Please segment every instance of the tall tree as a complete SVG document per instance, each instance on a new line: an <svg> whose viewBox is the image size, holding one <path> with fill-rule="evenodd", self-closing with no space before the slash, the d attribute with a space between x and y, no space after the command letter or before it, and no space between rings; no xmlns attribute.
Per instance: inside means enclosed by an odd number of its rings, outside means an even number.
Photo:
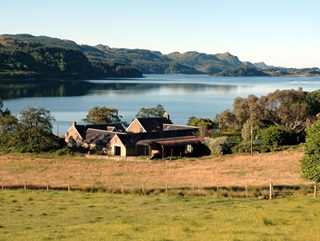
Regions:
<svg viewBox="0 0 320 241"><path fill-rule="evenodd" d="M298 132L302 130L306 127L306 122L310 114L308 105L305 100L305 93L300 90L292 90L276 90L275 92L271 93L264 97L261 97L258 102L259 102L261 113L262 114L261 119L271 123L277 126L281 126L282 125L287 127L294 131Z"/></svg>
<svg viewBox="0 0 320 241"><path fill-rule="evenodd" d="M87 113L86 118L83 119L84 122L94 124L102 124L111 123L120 122L122 117L118 114L118 110L114 108L110 108L106 107L105 106L101 107L96 106L89 110L88 115Z"/></svg>

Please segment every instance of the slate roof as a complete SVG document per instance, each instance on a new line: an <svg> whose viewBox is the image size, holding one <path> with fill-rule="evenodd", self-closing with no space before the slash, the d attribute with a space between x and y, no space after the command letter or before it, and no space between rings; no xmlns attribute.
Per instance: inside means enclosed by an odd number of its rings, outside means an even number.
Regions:
<svg viewBox="0 0 320 241"><path fill-rule="evenodd" d="M139 141L146 140L165 139L172 138L187 137L185 136L192 137L190 136L195 137L195 129L182 129L178 130L172 130L157 132L151 132L131 133L125 133L127 134L118 133L118 136L122 143L127 147L134 147Z"/></svg>
<svg viewBox="0 0 320 241"><path fill-rule="evenodd" d="M82 139L86 139L86 133L88 129L92 129L109 131L116 132L125 132L125 129L122 123L109 123L105 124L95 124L81 125L77 125L76 123L75 127L80 135L81 135Z"/></svg>
<svg viewBox="0 0 320 241"><path fill-rule="evenodd" d="M143 127L147 133L148 132L161 131L163 130L163 125L166 124L173 124L170 119L166 118L167 117L164 117L160 118L137 118L137 119Z"/></svg>

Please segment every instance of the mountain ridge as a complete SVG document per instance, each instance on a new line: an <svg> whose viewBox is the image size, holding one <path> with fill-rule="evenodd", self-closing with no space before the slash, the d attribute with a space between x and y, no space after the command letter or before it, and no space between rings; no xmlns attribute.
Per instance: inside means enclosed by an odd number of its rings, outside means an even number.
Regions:
<svg viewBox="0 0 320 241"><path fill-rule="evenodd" d="M69 49L81 52L87 58L89 62L94 64L103 70L105 76L110 76L109 70L113 68L115 76L115 69L124 68L130 68L139 70L142 74L203 74L229 76L288 76L292 75L297 76L320 75L320 68L302 69L297 69L269 66L263 62L253 63L246 61L240 61L238 57L228 52L212 54L202 53L195 51L188 51L184 53L174 52L167 54L163 54L159 51L153 51L145 49L112 48L104 44L99 44L95 46L85 45L80 45L71 40L62 39L45 36L35 36L28 34L17 34L15 35L5 34L0 36L0 50L6 48L21 49L46 47L53 48ZM101 66L107 63L107 67ZM1 62L0 64L0 72L1 70Z"/></svg>

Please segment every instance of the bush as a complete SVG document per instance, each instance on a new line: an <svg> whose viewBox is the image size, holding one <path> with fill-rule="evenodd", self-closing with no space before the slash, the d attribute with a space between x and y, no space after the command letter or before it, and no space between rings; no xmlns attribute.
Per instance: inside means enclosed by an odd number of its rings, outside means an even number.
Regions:
<svg viewBox="0 0 320 241"><path fill-rule="evenodd" d="M232 144L225 135L224 137L212 138L204 137L205 144L210 150L212 155L213 154L219 155L224 154L230 154L231 152Z"/></svg>
<svg viewBox="0 0 320 241"><path fill-rule="evenodd" d="M292 145L297 143L297 139L295 134L292 130L287 127L283 126L272 126L268 128L263 130L262 129L261 135L262 133L263 145L263 149L269 149L276 148L280 146L288 145Z"/></svg>

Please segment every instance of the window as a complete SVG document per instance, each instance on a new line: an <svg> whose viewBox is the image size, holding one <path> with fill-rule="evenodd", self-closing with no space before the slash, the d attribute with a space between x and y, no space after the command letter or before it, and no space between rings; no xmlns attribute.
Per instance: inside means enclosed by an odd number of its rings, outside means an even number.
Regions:
<svg viewBox="0 0 320 241"><path fill-rule="evenodd" d="M114 155L119 156L121 155L121 147L119 146L114 146Z"/></svg>

